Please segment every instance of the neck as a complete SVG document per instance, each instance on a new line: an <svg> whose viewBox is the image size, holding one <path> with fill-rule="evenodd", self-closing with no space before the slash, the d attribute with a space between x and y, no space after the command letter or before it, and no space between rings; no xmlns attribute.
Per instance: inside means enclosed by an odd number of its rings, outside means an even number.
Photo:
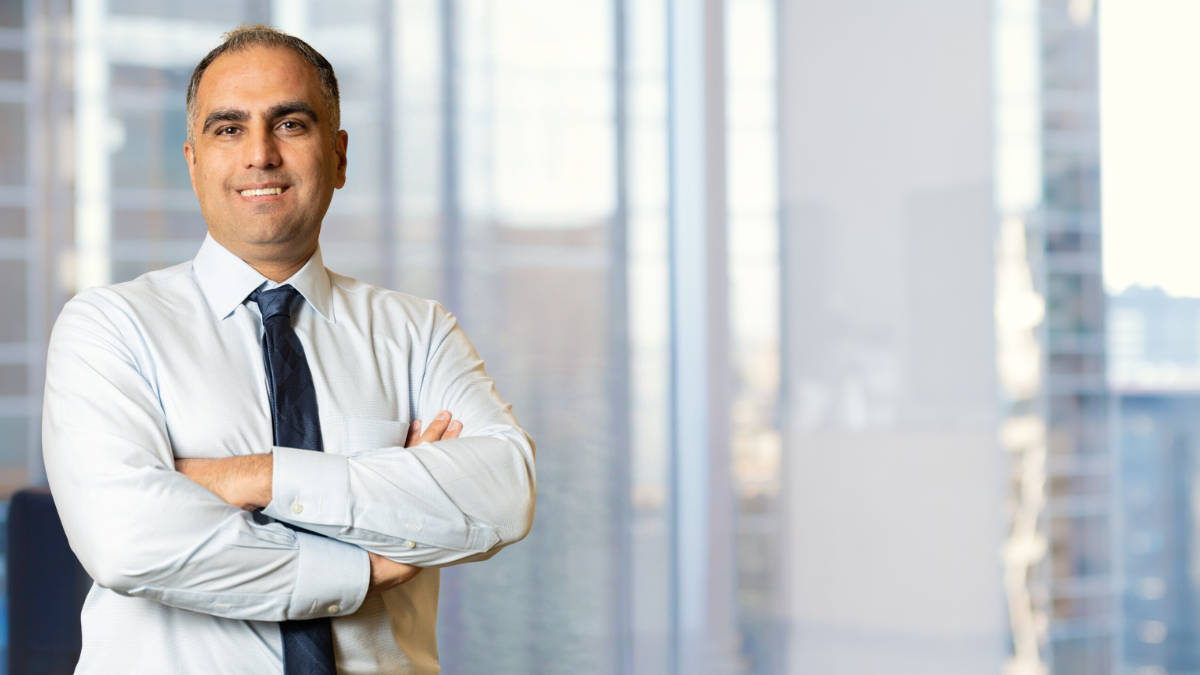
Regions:
<svg viewBox="0 0 1200 675"><path fill-rule="evenodd" d="M210 227L209 235L227 250L249 265L260 274L276 283L283 283L301 269L307 263L318 247L319 230L306 241L288 241L270 244L247 244L232 237L227 241Z"/></svg>
<svg viewBox="0 0 1200 675"><path fill-rule="evenodd" d="M258 259L247 257L242 258L245 262L266 278L276 283L282 283L290 278L306 264L316 249L315 245L301 256L288 259Z"/></svg>

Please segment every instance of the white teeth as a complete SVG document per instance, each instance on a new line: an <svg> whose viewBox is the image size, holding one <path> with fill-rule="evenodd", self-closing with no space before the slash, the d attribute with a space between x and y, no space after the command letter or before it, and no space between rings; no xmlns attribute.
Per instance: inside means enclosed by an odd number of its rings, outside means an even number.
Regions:
<svg viewBox="0 0 1200 675"><path fill-rule="evenodd" d="M284 189L277 187L276 188L254 189L244 190L239 193L245 197L253 196L276 195L281 194Z"/></svg>

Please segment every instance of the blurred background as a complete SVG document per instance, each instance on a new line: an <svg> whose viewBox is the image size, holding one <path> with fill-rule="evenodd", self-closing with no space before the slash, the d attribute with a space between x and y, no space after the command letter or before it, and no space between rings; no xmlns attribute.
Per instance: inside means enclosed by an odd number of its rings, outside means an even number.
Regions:
<svg viewBox="0 0 1200 675"><path fill-rule="evenodd" d="M518 418L538 442L539 510L531 537L487 563L451 568L444 573L438 632L444 672L457 674L1156 675L1200 673L1200 263L1200 203L1188 186L1200 182L1199 5L1187 0L635 0L0 0L0 499L42 482L40 419L47 334L73 293L192 259L206 231L183 161L185 87L197 61L240 22L266 22L307 40L336 66L350 151L349 177L325 220L322 247L330 269L441 302L458 315ZM0 648L35 624L16 603L1 613ZM12 569L31 554L14 540L0 546Z"/></svg>

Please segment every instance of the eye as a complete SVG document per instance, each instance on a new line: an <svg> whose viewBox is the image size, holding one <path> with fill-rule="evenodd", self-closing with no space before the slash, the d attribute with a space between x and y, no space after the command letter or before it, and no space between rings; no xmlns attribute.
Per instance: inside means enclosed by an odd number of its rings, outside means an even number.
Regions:
<svg viewBox="0 0 1200 675"><path fill-rule="evenodd" d="M301 128L301 125L297 121L293 120L286 120L281 123L280 127L285 130L297 130Z"/></svg>
<svg viewBox="0 0 1200 675"><path fill-rule="evenodd" d="M237 132L237 128L232 126L229 126L218 129L216 133L219 135L231 135Z"/></svg>

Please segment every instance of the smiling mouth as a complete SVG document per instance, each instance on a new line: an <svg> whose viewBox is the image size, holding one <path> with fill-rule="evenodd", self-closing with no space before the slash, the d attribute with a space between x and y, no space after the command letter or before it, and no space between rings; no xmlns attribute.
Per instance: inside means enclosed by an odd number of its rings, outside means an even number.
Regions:
<svg viewBox="0 0 1200 675"><path fill-rule="evenodd" d="M239 194L244 197L261 196L278 195L283 192L284 188L278 187L274 187L270 188L252 189L239 191Z"/></svg>

